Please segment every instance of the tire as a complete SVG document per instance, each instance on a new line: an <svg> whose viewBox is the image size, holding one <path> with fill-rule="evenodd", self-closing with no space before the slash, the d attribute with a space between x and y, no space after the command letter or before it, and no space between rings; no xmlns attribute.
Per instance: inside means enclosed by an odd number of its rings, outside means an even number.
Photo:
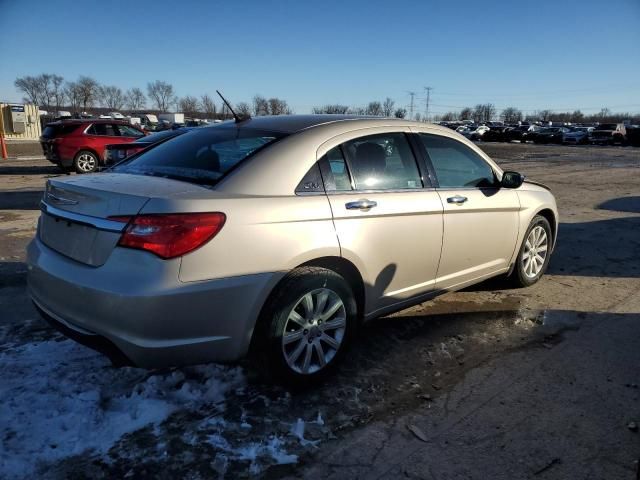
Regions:
<svg viewBox="0 0 640 480"><path fill-rule="evenodd" d="M267 374L267 379L291 385L304 386L322 379L332 372L343 358L345 352L354 336L357 323L357 306L351 287L345 279L334 271L318 267L301 267L290 273L279 286L265 306L256 333L259 337L254 340L254 360L259 361L258 369ZM323 318L316 312L320 306L327 317Z"/></svg>
<svg viewBox="0 0 640 480"><path fill-rule="evenodd" d="M551 254L550 250L553 244L553 233L547 219L537 214L533 219L526 232L521 246L518 253L513 271L508 278L513 287L528 287L538 282L547 269ZM532 251L528 246L532 244L537 240L539 243L537 249ZM544 232L544 236L540 236L541 228ZM544 257L540 266L540 257ZM541 248L546 247L543 254Z"/></svg>
<svg viewBox="0 0 640 480"><path fill-rule="evenodd" d="M99 164L99 160L96 154L90 151L86 150L82 150L76 154L73 162L73 166L77 174L90 173L95 172L98 168Z"/></svg>

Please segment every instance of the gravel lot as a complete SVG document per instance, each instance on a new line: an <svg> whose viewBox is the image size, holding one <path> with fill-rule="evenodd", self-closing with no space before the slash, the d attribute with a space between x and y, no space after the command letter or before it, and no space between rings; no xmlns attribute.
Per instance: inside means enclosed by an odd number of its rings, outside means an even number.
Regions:
<svg viewBox="0 0 640 480"><path fill-rule="evenodd" d="M480 145L506 169L517 170L552 187L562 216L558 244L547 274L534 288L507 291L499 281L492 281L371 322L336 377L312 390L298 392L261 384L245 366L212 365L151 371L133 368L113 368L103 356L61 337L40 320L25 294L24 248L34 232L42 188L47 178L60 172L38 156L0 160L0 477L72 478L153 477L160 478L239 478L258 475L267 478L450 478L637 479L640 454L640 285L640 148L574 147L511 144Z"/></svg>

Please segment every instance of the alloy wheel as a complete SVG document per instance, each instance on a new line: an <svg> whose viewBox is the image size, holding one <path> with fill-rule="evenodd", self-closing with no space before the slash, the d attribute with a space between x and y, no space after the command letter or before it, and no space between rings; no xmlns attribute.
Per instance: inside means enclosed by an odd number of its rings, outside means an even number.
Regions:
<svg viewBox="0 0 640 480"><path fill-rule="evenodd" d="M530 279L535 278L541 271L545 263L548 252L548 238L546 230L541 225L537 225L530 231L525 243L525 247L523 251L521 260L524 274Z"/></svg>
<svg viewBox="0 0 640 480"><path fill-rule="evenodd" d="M78 156L77 164L78 168L83 172L87 173L91 172L95 169L96 165L96 159L92 154L84 153Z"/></svg>
<svg viewBox="0 0 640 480"><path fill-rule="evenodd" d="M346 311L343 301L337 293L327 288L320 288L307 293L298 300L288 315L282 336L282 349L287 365L295 372L306 375L314 373L322 369L331 362L337 353L344 339L346 328Z"/></svg>

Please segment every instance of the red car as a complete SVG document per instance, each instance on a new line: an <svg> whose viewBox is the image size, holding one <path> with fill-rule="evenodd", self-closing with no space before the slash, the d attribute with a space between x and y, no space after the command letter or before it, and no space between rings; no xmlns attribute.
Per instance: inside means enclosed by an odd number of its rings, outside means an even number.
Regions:
<svg viewBox="0 0 640 480"><path fill-rule="evenodd" d="M89 120L64 120L47 124L40 139L45 157L65 170L73 168L78 173L90 173L96 171L104 162L105 146L109 144L128 143L145 136L144 132L125 121L106 119Z"/></svg>

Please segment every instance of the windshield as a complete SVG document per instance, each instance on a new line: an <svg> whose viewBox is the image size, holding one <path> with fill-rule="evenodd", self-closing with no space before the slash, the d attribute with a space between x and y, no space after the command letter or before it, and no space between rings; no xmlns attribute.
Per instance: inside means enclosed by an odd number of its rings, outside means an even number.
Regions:
<svg viewBox="0 0 640 480"><path fill-rule="evenodd" d="M115 167L113 172L158 176L205 184L214 184L239 163L260 149L285 136L285 133L239 128L213 128L196 129L155 147Z"/></svg>
<svg viewBox="0 0 640 480"><path fill-rule="evenodd" d="M598 130L615 130L617 126L616 124L602 124L597 127Z"/></svg>

